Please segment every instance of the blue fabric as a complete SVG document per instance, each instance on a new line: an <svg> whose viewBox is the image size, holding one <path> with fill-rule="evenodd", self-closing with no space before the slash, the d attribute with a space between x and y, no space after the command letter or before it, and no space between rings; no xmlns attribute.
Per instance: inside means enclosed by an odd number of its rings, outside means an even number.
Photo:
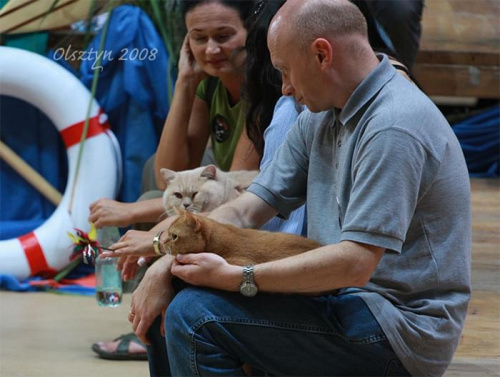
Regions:
<svg viewBox="0 0 500 377"><path fill-rule="evenodd" d="M61 138L55 126L44 114L30 104L22 100L4 96L0 96L0 137L3 142L59 191L63 192L66 184L67 176L67 162L66 151ZM0 200L1 204L0 219L0 239L8 239L22 235L34 229L40 225L51 215L55 208L53 204L47 200L33 187L27 182L1 158L0 163Z"/></svg>
<svg viewBox="0 0 500 377"><path fill-rule="evenodd" d="M453 125L452 127L459 141L465 156L466 161L470 176L475 177L499 177L500 148L500 105L476 115L471 117Z"/></svg>
<svg viewBox="0 0 500 377"><path fill-rule="evenodd" d="M22 292L31 292L50 291L60 293L82 295L91 296L95 295L95 288L83 286L76 284L66 284L53 289L50 285L33 285L33 283L45 281L40 277L30 277L20 282L15 276L7 274L0 274L0 290L4 290ZM66 281L75 280L89 275L94 272L94 266L81 263L65 277Z"/></svg>
<svg viewBox="0 0 500 377"><path fill-rule="evenodd" d="M86 60L82 60L80 68L81 80L87 87L91 87L95 68L100 70L96 98L108 116L110 125L116 136L122 149L123 165L123 180L118 200L126 202L136 201L139 197L143 166L146 161L156 150L163 125L169 110L168 87L167 79L169 59L165 45L150 19L139 7L124 5L116 8L112 13L103 53L102 69L97 67L97 57L102 31L97 34L87 49L89 53ZM171 83L175 82L173 77Z"/></svg>
<svg viewBox="0 0 500 377"><path fill-rule="evenodd" d="M276 103L272 119L270 125L265 129L264 136L265 146L263 156L260 165L260 171L272 161L276 152L284 141L288 132L295 122L302 108L298 108L296 102L292 97L282 96ZM260 228L268 231L283 232L307 236L306 204L291 213L287 221L275 216Z"/></svg>

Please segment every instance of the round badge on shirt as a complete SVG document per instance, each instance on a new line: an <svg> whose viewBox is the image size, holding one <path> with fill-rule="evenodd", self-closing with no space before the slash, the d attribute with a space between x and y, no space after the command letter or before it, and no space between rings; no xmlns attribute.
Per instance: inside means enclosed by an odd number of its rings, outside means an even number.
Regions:
<svg viewBox="0 0 500 377"><path fill-rule="evenodd" d="M216 141L220 143L221 143L229 139L231 132L231 130L228 123L222 115L218 114L214 117L212 124L213 133Z"/></svg>

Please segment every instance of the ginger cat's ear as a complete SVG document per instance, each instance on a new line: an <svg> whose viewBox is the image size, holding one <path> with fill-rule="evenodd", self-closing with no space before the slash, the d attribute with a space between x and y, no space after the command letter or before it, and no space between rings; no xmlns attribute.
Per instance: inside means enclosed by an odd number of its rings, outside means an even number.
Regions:
<svg viewBox="0 0 500 377"><path fill-rule="evenodd" d="M194 230L196 233L200 231L201 227L201 223L198 217L187 211L185 211L185 217L188 221L194 225Z"/></svg>
<svg viewBox="0 0 500 377"><path fill-rule="evenodd" d="M200 176L203 177L214 180L216 179L217 170L216 166L212 165L208 165L202 172Z"/></svg>
<svg viewBox="0 0 500 377"><path fill-rule="evenodd" d="M161 168L160 171L161 174L166 184L168 185L170 181L174 179L176 174L177 173L173 171L165 168Z"/></svg>
<svg viewBox="0 0 500 377"><path fill-rule="evenodd" d="M188 211L182 209L178 207L174 207L174 209L178 216L182 216L186 214L185 213Z"/></svg>

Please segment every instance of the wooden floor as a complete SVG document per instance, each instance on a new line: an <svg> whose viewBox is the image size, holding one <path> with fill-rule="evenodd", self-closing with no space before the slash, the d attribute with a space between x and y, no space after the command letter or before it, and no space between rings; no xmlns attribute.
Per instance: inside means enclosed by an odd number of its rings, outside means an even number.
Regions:
<svg viewBox="0 0 500 377"><path fill-rule="evenodd" d="M111 338L130 331L126 318L130 296L125 294L125 303L117 308L101 308L96 305L93 298L56 295L49 293L24 293L0 292L0 377L81 377L97 376L109 377L148 376L147 362L130 361L122 362L101 360L89 349L93 342ZM474 290L464 333L453 363L445 375L447 377L477 377L500 376L500 180L474 180L472 182L473 231L473 286Z"/></svg>

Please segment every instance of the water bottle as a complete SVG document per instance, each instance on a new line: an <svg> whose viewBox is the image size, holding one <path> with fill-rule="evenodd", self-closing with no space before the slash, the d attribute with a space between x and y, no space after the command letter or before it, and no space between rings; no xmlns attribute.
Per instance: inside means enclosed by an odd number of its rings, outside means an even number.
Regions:
<svg viewBox="0 0 500 377"><path fill-rule="evenodd" d="M94 262L95 266L96 292L96 299L99 306L108 307L115 307L121 304L123 291L122 288L122 283L121 272L117 270L118 258L102 258L98 255ZM113 244L121 237L117 227L105 227L97 230L97 239L101 246L106 248Z"/></svg>

